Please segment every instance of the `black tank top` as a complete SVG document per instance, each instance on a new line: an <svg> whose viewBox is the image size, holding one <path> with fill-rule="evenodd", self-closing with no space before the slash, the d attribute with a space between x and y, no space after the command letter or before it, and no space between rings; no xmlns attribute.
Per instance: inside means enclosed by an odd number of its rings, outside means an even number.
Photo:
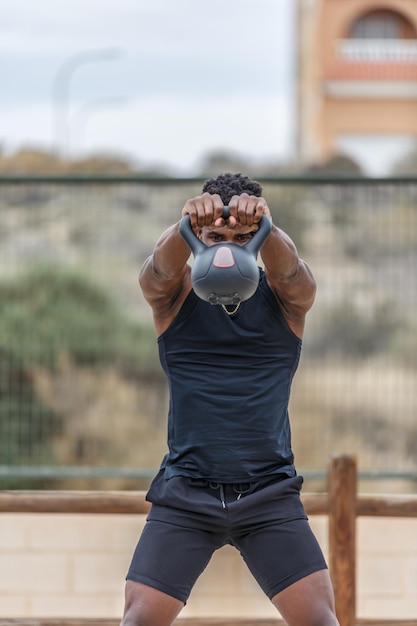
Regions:
<svg viewBox="0 0 417 626"><path fill-rule="evenodd" d="M253 297L242 303L235 315L229 317L221 306L208 304L191 291L172 324L158 339L160 360L168 380L170 397L168 421L168 452L162 463L166 478L179 475L226 483L254 481L261 477L279 473L295 476L288 411L291 383L299 361L302 342L291 330L285 320L275 297L267 284L264 272L260 269L260 285Z"/></svg>

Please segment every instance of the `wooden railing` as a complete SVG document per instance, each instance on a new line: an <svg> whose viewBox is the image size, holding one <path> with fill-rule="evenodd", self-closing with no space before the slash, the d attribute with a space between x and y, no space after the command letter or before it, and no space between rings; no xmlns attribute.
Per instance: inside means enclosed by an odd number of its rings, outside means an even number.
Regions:
<svg viewBox="0 0 417 626"><path fill-rule="evenodd" d="M357 460L350 456L340 456L332 459L328 472L328 492L324 494L303 494L302 499L307 515L327 515L329 519L329 567L335 594L336 612L341 626L417 626L417 617L413 620L357 620L356 615L356 520L358 516L417 517L417 495L376 496L357 495ZM146 514L150 508L145 499L145 492L27 491L1 491L0 496L0 512L33 513ZM88 619L84 620L70 619L0 619L0 626L118 626L115 620ZM271 626L284 623L280 620L262 619L246 619L180 618L175 622L180 626Z"/></svg>
<svg viewBox="0 0 417 626"><path fill-rule="evenodd" d="M51 618L39 619L31 617L26 619L0 619L0 626L120 626L120 621L113 619L96 619L92 618L84 619L69 619ZM285 622L279 619L259 619L253 618L249 619L228 617L223 619L219 618L205 617L187 617L175 620L175 626L285 626ZM355 626L417 626L417 620L379 620L363 619L355 621Z"/></svg>

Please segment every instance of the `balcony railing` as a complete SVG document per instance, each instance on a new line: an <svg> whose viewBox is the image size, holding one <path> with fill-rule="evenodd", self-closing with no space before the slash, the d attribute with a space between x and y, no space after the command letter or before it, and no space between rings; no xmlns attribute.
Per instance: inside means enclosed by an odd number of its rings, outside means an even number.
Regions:
<svg viewBox="0 0 417 626"><path fill-rule="evenodd" d="M347 39L336 41L337 55L339 60L351 63L401 63L417 64L417 40L377 39Z"/></svg>

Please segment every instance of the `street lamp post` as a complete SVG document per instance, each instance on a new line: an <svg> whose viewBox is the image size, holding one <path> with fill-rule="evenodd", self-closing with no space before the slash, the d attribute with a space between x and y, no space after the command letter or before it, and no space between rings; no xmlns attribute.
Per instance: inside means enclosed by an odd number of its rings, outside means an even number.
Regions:
<svg viewBox="0 0 417 626"><path fill-rule="evenodd" d="M70 93L70 81L75 71L81 66L88 63L105 62L115 60L119 55L122 49L114 47L95 49L82 51L70 57L61 65L56 74L53 83L52 94L54 113L54 122L53 137L58 150L61 154L66 155L69 147L69 136L70 132L68 120L69 113Z"/></svg>
<svg viewBox="0 0 417 626"><path fill-rule="evenodd" d="M77 145L82 149L84 142L85 127L88 120L90 118L99 111L107 107L120 106L126 102L126 98L122 96L113 96L115 97L104 98L87 101L82 104L79 109L75 111L72 117L72 127L78 130L78 138Z"/></svg>

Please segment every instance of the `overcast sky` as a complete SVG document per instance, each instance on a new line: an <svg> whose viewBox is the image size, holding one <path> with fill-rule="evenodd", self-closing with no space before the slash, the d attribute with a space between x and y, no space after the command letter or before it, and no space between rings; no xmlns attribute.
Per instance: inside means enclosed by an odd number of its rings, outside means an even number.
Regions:
<svg viewBox="0 0 417 626"><path fill-rule="evenodd" d="M210 151L223 149L259 160L288 158L293 148L293 105L292 82L294 61L293 0L72 0L64 3L51 0L1 0L0 43L0 141L4 151L12 152L24 146L64 150L72 156L82 156L99 150L128 156L140 164L169 164L177 174L192 174L203 155Z"/></svg>

